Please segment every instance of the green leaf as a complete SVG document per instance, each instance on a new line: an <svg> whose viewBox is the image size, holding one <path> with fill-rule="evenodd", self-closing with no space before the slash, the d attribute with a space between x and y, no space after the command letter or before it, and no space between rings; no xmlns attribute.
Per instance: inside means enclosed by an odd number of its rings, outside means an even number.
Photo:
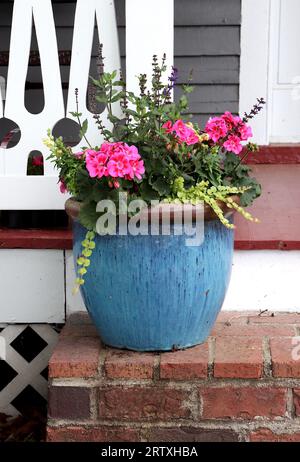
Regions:
<svg viewBox="0 0 300 462"><path fill-rule="evenodd" d="M80 130L80 136L83 137L84 137L85 133L86 134L88 127L88 121L89 120L85 119Z"/></svg>
<svg viewBox="0 0 300 462"><path fill-rule="evenodd" d="M82 113L76 112L70 112L70 113L73 117L77 118L82 116Z"/></svg>
<svg viewBox="0 0 300 462"><path fill-rule="evenodd" d="M156 200L159 199L159 195L158 192L153 189L147 182L143 182L140 186L140 190L142 198L146 201L149 202L152 200Z"/></svg>
<svg viewBox="0 0 300 462"><path fill-rule="evenodd" d="M96 223L98 218L100 214L96 212L96 209L97 203L93 201L89 202L87 202L82 204L79 215L79 219L81 224L85 227L90 230L95 230L96 228Z"/></svg>
<svg viewBox="0 0 300 462"><path fill-rule="evenodd" d="M160 196L167 196L171 193L171 189L169 184L168 183L163 177L159 177L157 180L152 183L152 186L154 190L158 192Z"/></svg>
<svg viewBox="0 0 300 462"><path fill-rule="evenodd" d="M106 95L97 95L96 98L97 101L101 103L105 103L105 105L108 101L108 99Z"/></svg>
<svg viewBox="0 0 300 462"><path fill-rule="evenodd" d="M253 184L253 186L242 194L240 197L240 200L241 206L246 207L247 207L252 204L255 199L261 195L261 186L258 184ZM253 181L253 179L248 179Z"/></svg>

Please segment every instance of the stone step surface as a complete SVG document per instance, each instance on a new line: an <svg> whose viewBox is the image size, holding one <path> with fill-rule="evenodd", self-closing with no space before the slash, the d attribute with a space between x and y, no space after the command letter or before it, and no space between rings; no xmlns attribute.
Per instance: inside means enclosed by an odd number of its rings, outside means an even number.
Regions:
<svg viewBox="0 0 300 462"><path fill-rule="evenodd" d="M88 315L80 312L70 316L49 363L49 410L47 431L48 441L162 441L166 442L201 441L300 441L300 313L227 312L220 313L211 335L206 343L183 351L160 353L140 353L113 349L103 345Z"/></svg>

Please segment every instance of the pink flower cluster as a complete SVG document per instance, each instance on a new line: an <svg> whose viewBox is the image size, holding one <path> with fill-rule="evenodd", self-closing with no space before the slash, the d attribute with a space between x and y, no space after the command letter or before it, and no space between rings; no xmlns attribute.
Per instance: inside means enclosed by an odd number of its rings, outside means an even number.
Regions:
<svg viewBox="0 0 300 462"><path fill-rule="evenodd" d="M60 193L61 192L63 194L67 192L67 188L65 183L63 179L62 178L59 182Z"/></svg>
<svg viewBox="0 0 300 462"><path fill-rule="evenodd" d="M171 134L169 133L174 133L179 143L185 143L188 145L193 145L199 142L199 139L194 129L186 124L181 120L179 118L173 125L171 121L167 121L167 122L163 124L162 128L164 129L166 133Z"/></svg>
<svg viewBox="0 0 300 462"><path fill-rule="evenodd" d="M99 151L91 150L86 150L85 154L86 166L90 176L100 178L104 177L119 178L123 178L129 180L136 178L140 180L145 171L144 163L139 154L137 149L134 145L130 146L122 142L104 142L101 146ZM114 181L111 183L115 187L119 187L118 181Z"/></svg>
<svg viewBox="0 0 300 462"><path fill-rule="evenodd" d="M222 116L218 117L210 118L206 125L205 130L211 140L216 143L222 140L223 146L226 150L238 154L241 152L243 148L242 141L246 141L253 136L251 127L242 121L242 119L238 116L234 116L229 112L225 112Z"/></svg>

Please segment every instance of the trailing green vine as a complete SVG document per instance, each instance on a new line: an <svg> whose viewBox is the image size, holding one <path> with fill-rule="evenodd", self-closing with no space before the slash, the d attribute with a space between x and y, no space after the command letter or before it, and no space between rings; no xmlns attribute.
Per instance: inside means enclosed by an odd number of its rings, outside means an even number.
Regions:
<svg viewBox="0 0 300 462"><path fill-rule="evenodd" d="M84 284L85 281L83 276L87 273L87 269L90 265L90 258L95 248L95 243L94 241L95 237L95 233L92 231L87 231L85 238L81 243L82 249L81 255L77 258L77 273L76 284L73 290L73 294L78 293L80 286Z"/></svg>
<svg viewBox="0 0 300 462"><path fill-rule="evenodd" d="M245 187L221 186L211 186L208 181L202 181L193 186L188 189L185 188L184 183L184 177L179 177L174 181L171 196L167 198L167 202L172 203L189 203L193 205L196 205L201 202L207 203L213 210L221 222L229 229L234 229L234 225L224 216L224 213L217 201L224 202L228 208L234 209L249 221L258 222L250 213L245 211L238 203L233 200L232 196L242 194L249 188Z"/></svg>

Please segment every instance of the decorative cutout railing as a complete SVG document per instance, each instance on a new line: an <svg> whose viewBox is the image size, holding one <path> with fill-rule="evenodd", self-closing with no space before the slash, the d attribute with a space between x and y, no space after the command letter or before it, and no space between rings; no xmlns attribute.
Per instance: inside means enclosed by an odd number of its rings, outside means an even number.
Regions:
<svg viewBox="0 0 300 462"><path fill-rule="evenodd" d="M60 119L72 117L68 114L74 110L74 96L75 88L79 88L79 109L89 121L88 138L99 145L99 134L93 120L93 114L86 108L86 95L89 77L89 71L94 31L95 17L100 41L103 45L103 54L105 58L105 70L109 72L121 68L114 0L77 0L73 36L68 95L66 109L64 104L60 71L60 62L51 0L14 0L5 106L0 97L0 115L15 122L20 127L21 137L17 145L9 149L0 148L0 210L15 209L62 209L66 198L60 194L57 184L57 176L50 162L46 160L48 153L42 142L47 128L53 128ZM135 76L141 72L149 72L149 64L154 53L161 55L166 52L168 59L168 65L171 66L173 59L173 0L126 0L126 37L127 83L130 90L136 89ZM43 83L45 105L41 113L35 114L28 112L24 103L24 94L29 58L33 20L35 25ZM28 156L33 150L42 151L44 158L44 176L26 176ZM101 116L105 123L105 112ZM74 150L79 150L75 145Z"/></svg>

